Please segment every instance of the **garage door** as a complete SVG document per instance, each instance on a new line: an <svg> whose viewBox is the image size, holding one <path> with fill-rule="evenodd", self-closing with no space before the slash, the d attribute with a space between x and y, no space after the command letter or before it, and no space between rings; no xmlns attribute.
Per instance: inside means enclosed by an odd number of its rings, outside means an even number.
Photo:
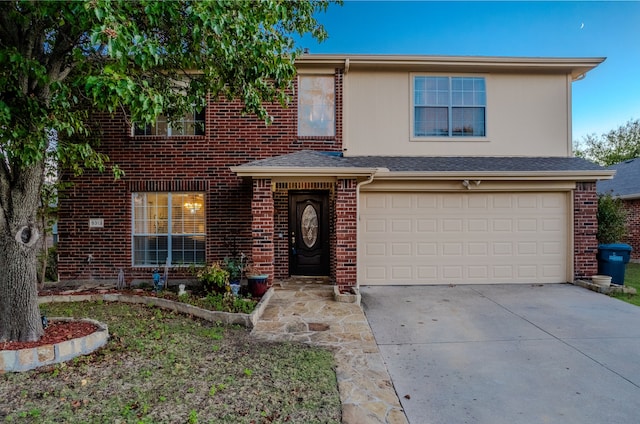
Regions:
<svg viewBox="0 0 640 424"><path fill-rule="evenodd" d="M497 283L554 283L567 281L567 193L389 193L371 192L361 194L361 204L358 271L360 284L380 285L389 284L476 284Z"/></svg>

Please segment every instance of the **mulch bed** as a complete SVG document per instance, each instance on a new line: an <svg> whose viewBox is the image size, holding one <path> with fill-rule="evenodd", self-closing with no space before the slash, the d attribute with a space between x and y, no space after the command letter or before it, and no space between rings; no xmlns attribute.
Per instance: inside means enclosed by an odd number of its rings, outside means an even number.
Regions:
<svg viewBox="0 0 640 424"><path fill-rule="evenodd" d="M0 350L17 350L36 347L63 342L68 340L86 336L98 330L98 327L88 322L82 321L54 321L49 323L44 335L40 340L33 342L22 342L10 341L0 343Z"/></svg>

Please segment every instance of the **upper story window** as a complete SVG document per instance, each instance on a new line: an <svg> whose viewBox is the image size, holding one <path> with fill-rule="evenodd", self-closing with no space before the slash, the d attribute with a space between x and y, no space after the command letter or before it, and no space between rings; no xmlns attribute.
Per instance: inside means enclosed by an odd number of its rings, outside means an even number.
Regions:
<svg viewBox="0 0 640 424"><path fill-rule="evenodd" d="M486 137L486 97L485 78L481 77L414 76L413 89L414 124L413 137Z"/></svg>
<svg viewBox="0 0 640 424"><path fill-rule="evenodd" d="M182 118L170 124L164 115L157 116L156 123L144 125L134 124L134 136L162 136L169 137L176 136L205 135L205 108L200 111L195 110L187 114Z"/></svg>
<svg viewBox="0 0 640 424"><path fill-rule="evenodd" d="M300 75L298 82L298 135L304 137L335 137L335 83L333 75Z"/></svg>
<svg viewBox="0 0 640 424"><path fill-rule="evenodd" d="M205 221L205 193L146 192L148 193L133 193L132 234L132 248L133 264L137 266L156 266L164 264L168 258L171 265L182 265L201 264L205 263L205 240L206 236Z"/></svg>

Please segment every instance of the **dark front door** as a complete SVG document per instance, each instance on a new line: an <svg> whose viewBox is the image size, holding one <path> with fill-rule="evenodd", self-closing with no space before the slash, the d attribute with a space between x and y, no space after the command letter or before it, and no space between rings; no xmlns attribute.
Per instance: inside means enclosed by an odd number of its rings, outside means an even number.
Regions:
<svg viewBox="0 0 640 424"><path fill-rule="evenodd" d="M289 198L289 235L290 275L329 276L329 228L328 193L322 192L291 192Z"/></svg>

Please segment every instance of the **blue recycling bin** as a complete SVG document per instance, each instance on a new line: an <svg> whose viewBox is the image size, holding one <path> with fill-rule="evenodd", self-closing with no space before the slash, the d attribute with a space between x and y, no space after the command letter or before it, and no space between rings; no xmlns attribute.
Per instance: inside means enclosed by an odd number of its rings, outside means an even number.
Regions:
<svg viewBox="0 0 640 424"><path fill-rule="evenodd" d="M599 247L597 256L598 262L598 274L612 276L612 284L622 285L624 284L624 280L626 265L629 262L632 249L631 245L620 243L613 244L600 244Z"/></svg>

